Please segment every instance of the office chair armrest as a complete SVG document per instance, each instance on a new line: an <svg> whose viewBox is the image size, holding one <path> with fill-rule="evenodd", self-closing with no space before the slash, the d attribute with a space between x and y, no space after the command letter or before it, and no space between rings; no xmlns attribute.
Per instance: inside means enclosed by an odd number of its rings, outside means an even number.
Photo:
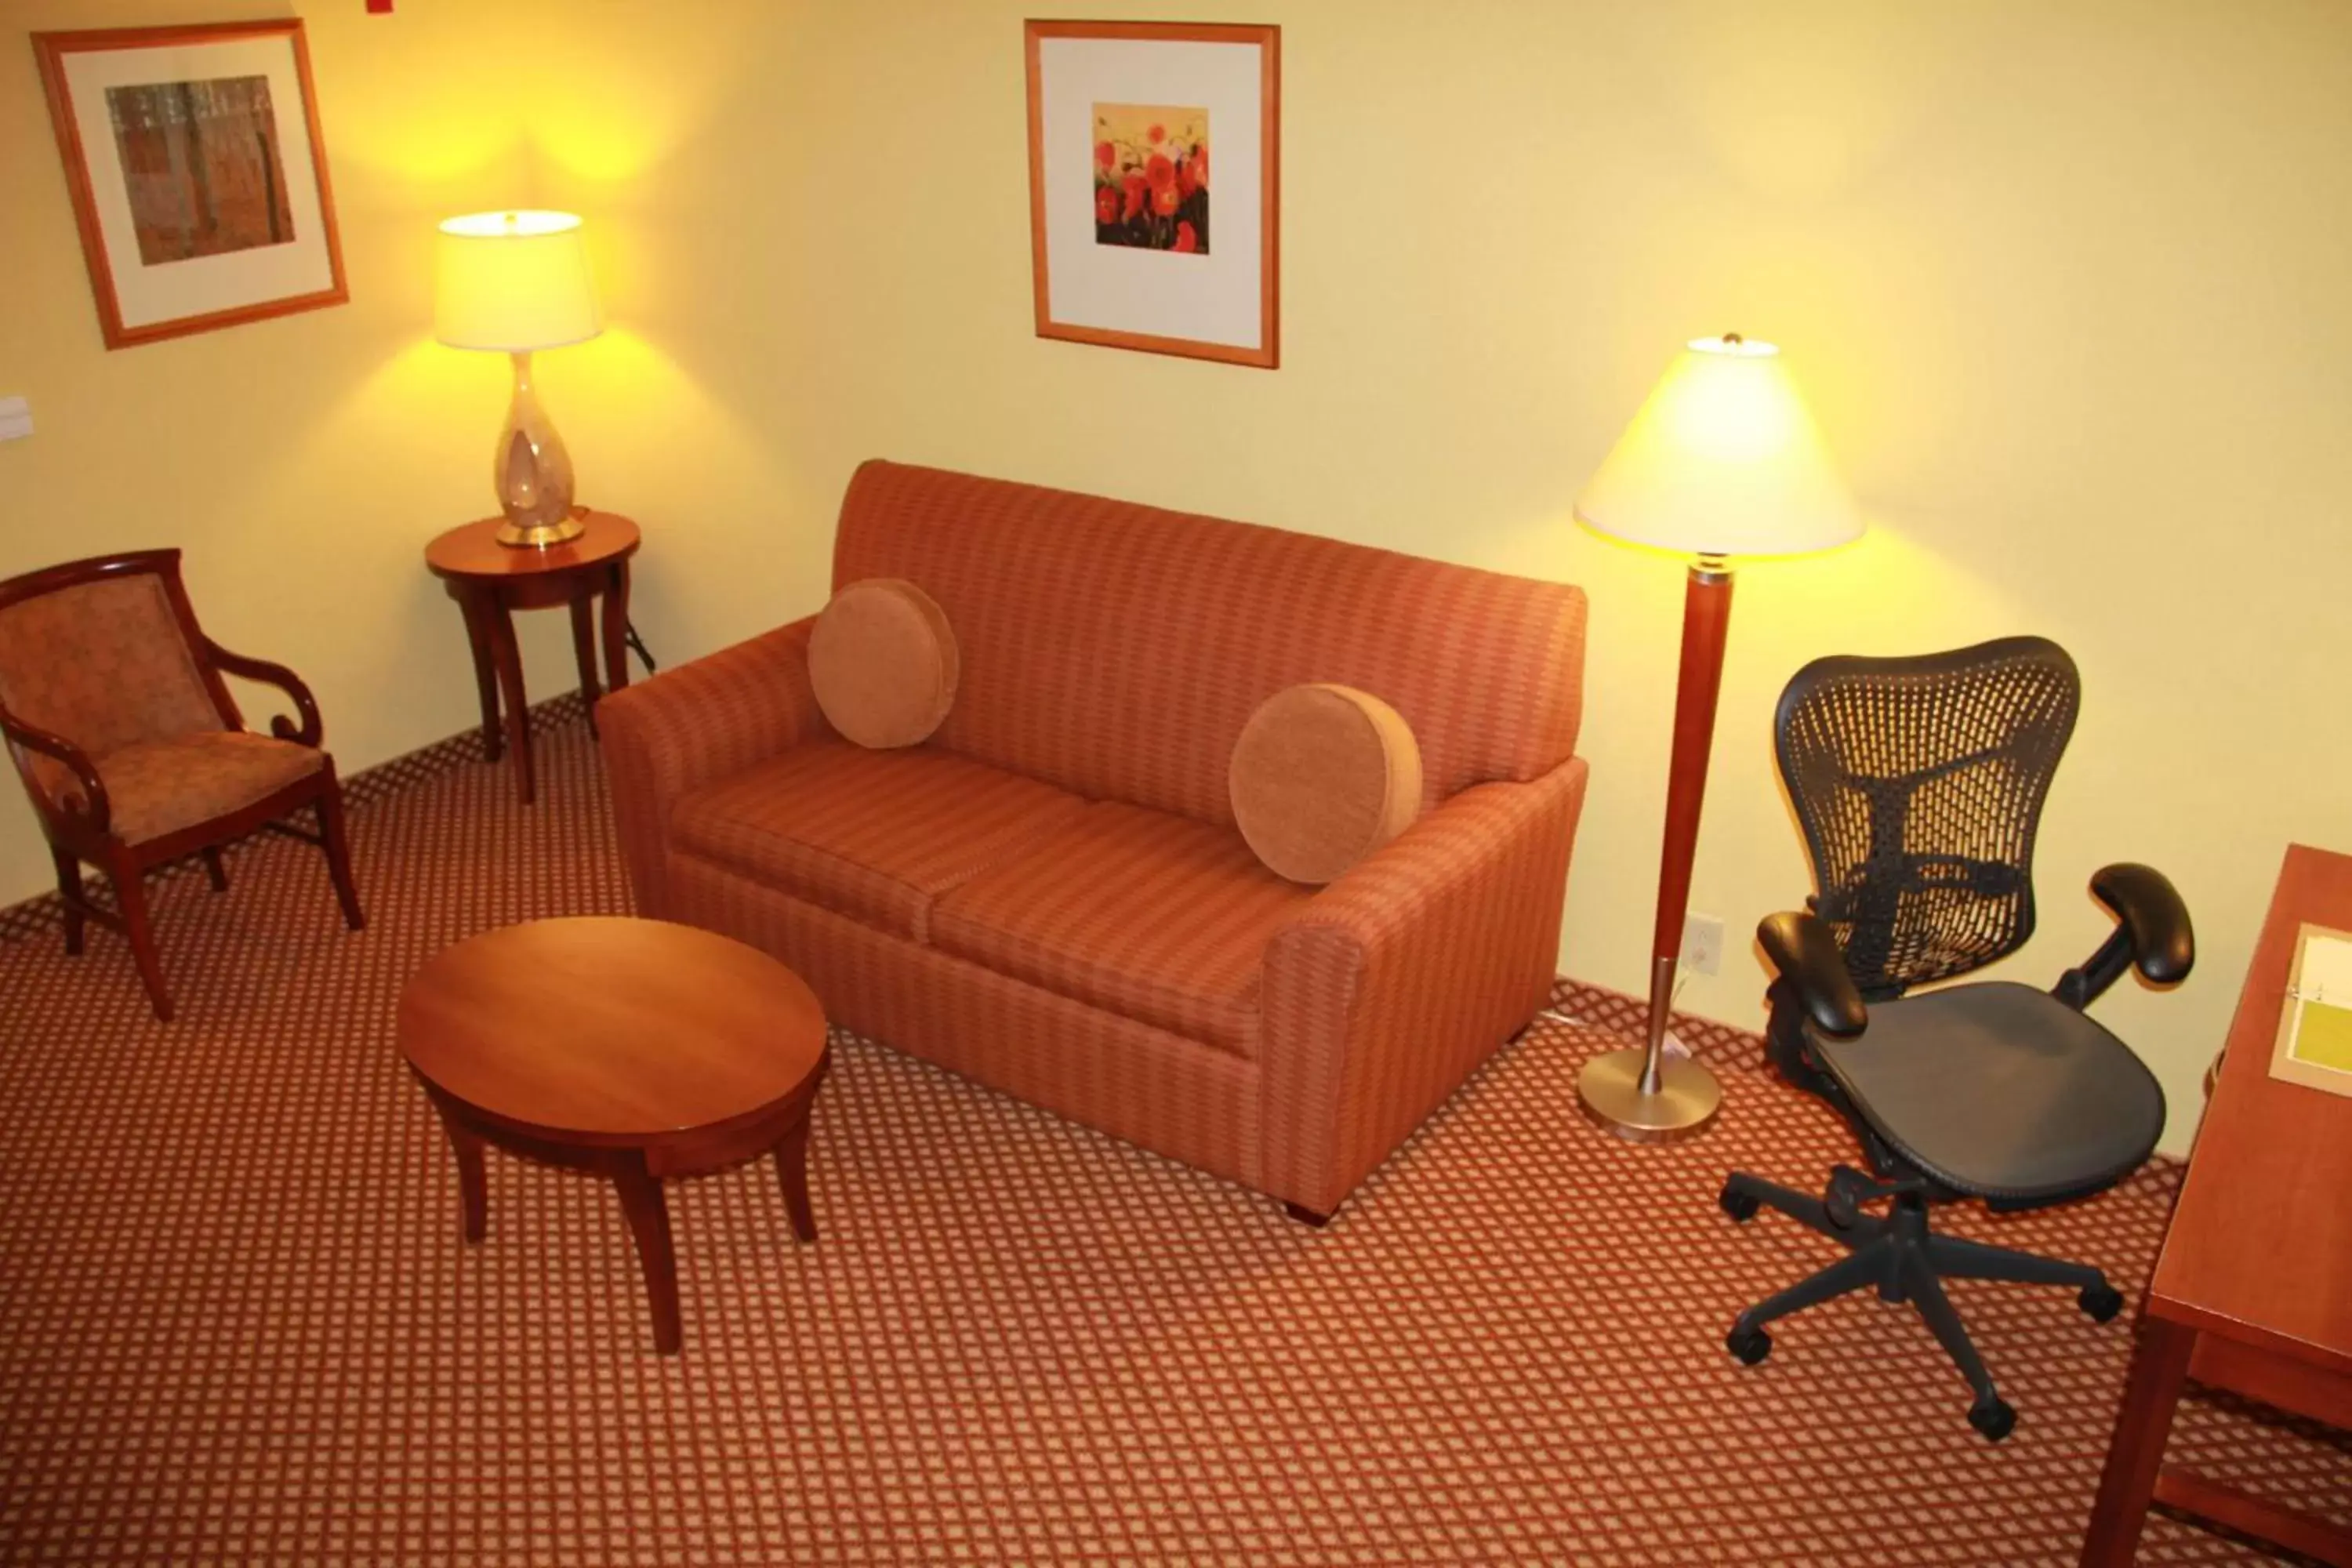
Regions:
<svg viewBox="0 0 2352 1568"><path fill-rule="evenodd" d="M1758 927L1758 938L1782 981L1791 988L1809 1019L1822 1033L1847 1038L1862 1032L1867 1024L1867 1010L1844 963L1843 955L1828 924L1811 912L1784 911L1767 916Z"/></svg>
<svg viewBox="0 0 2352 1568"><path fill-rule="evenodd" d="M2136 863L2119 863L2102 868L2091 879L2091 891L2117 917L2118 926L2088 960L2063 976L2054 994L2078 1010L2097 998L2131 965L2153 984L2172 984L2187 977L2194 963L2194 933L2185 904L2168 879L2152 868Z"/></svg>

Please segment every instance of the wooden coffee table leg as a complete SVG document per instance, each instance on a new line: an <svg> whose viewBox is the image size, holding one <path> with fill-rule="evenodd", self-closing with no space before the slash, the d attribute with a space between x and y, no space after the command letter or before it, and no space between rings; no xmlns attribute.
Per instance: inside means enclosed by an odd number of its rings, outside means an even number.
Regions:
<svg viewBox="0 0 2352 1568"><path fill-rule="evenodd" d="M612 1172L635 1244L650 1302L656 1350L662 1354L678 1353L682 1340L675 1259L669 1219L659 1180L649 1173L641 1152L621 1156Z"/></svg>
<svg viewBox="0 0 2352 1568"><path fill-rule="evenodd" d="M483 1141L436 1102L436 1106L455 1154L460 1184L464 1239L468 1244L480 1244L487 1233L487 1185Z"/></svg>
<svg viewBox="0 0 2352 1568"><path fill-rule="evenodd" d="M792 1226L798 1241L813 1244L818 1237L807 1182L806 1161L809 1125L805 1113L775 1146L773 1156Z"/></svg>

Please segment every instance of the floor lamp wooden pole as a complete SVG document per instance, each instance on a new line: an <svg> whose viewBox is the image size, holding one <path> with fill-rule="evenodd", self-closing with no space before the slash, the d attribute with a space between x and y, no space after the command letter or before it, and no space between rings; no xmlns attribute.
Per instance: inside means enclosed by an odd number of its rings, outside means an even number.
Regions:
<svg viewBox="0 0 2352 1568"><path fill-rule="evenodd" d="M1729 335L1691 342L1660 382L1576 503L1578 521L1605 535L1697 557L1688 567L1672 755L1650 969L1646 1038L1642 1046L1603 1053L1586 1063L1579 1078L1580 1101L1591 1120L1628 1141L1661 1143L1697 1135L1721 1109L1721 1088L1707 1068L1664 1049L1684 937L1696 838L1720 689L1732 589L1731 556L1790 554L1825 548L1859 535L1863 523L1773 346Z"/></svg>
<svg viewBox="0 0 2352 1568"><path fill-rule="evenodd" d="M1720 1107L1722 1089L1711 1073L1694 1060L1667 1058L1664 1049L1682 944L1696 846L1721 679L1734 578L1721 556L1702 555L1688 568L1673 744L1650 973L1645 1046L1607 1053L1589 1060L1579 1079L1580 1100L1589 1117L1621 1136L1635 1142L1667 1142L1696 1135L1711 1122Z"/></svg>

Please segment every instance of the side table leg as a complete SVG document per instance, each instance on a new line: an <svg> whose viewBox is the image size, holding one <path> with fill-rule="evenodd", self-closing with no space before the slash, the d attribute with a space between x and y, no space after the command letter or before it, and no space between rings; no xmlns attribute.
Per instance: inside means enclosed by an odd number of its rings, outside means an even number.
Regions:
<svg viewBox="0 0 2352 1568"><path fill-rule="evenodd" d="M484 1142L436 1102L436 1106L451 1145L458 1169L465 1241L470 1245L483 1242L487 1226L487 1190Z"/></svg>
<svg viewBox="0 0 2352 1568"><path fill-rule="evenodd" d="M594 633L592 622L592 607L588 599L582 597L570 601L569 609L582 700L592 736L598 734L595 714L596 705L602 693L598 683L595 664Z"/></svg>
<svg viewBox="0 0 2352 1568"><path fill-rule="evenodd" d="M494 763L501 759L503 748L499 720L497 665L488 608L476 592L461 591L456 594L467 633L477 682L483 744L487 759Z"/></svg>
<svg viewBox="0 0 2352 1568"><path fill-rule="evenodd" d="M629 563L625 560L614 563L604 598L602 625L607 689L618 692L629 684L626 662L630 584Z"/></svg>
<svg viewBox="0 0 2352 1568"><path fill-rule="evenodd" d="M2176 1406L2198 1333L2192 1329L2150 1315L2144 1318L2080 1559L2081 1568L2130 1568L2162 1460Z"/></svg>
<svg viewBox="0 0 2352 1568"><path fill-rule="evenodd" d="M662 1354L676 1354L681 1350L682 1338L675 1259L670 1225L659 1181L647 1171L642 1153L625 1154L613 1167L613 1176L635 1240L651 1308L656 1350Z"/></svg>
<svg viewBox="0 0 2352 1568"><path fill-rule="evenodd" d="M807 1182L806 1161L809 1124L805 1114L774 1148L773 1156L790 1220L796 1238L803 1243L814 1243L818 1237Z"/></svg>
<svg viewBox="0 0 2352 1568"><path fill-rule="evenodd" d="M505 700L508 741L514 756L519 800L528 805L535 801L535 783L529 710L520 655L510 613L502 601L487 606L497 672Z"/></svg>

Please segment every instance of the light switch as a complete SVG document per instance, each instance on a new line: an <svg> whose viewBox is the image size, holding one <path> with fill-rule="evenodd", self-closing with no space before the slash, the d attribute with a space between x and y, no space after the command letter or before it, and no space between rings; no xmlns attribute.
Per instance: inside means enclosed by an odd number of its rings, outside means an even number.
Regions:
<svg viewBox="0 0 2352 1568"><path fill-rule="evenodd" d="M0 440L24 438L33 434L34 427L27 400L21 396L0 398Z"/></svg>

